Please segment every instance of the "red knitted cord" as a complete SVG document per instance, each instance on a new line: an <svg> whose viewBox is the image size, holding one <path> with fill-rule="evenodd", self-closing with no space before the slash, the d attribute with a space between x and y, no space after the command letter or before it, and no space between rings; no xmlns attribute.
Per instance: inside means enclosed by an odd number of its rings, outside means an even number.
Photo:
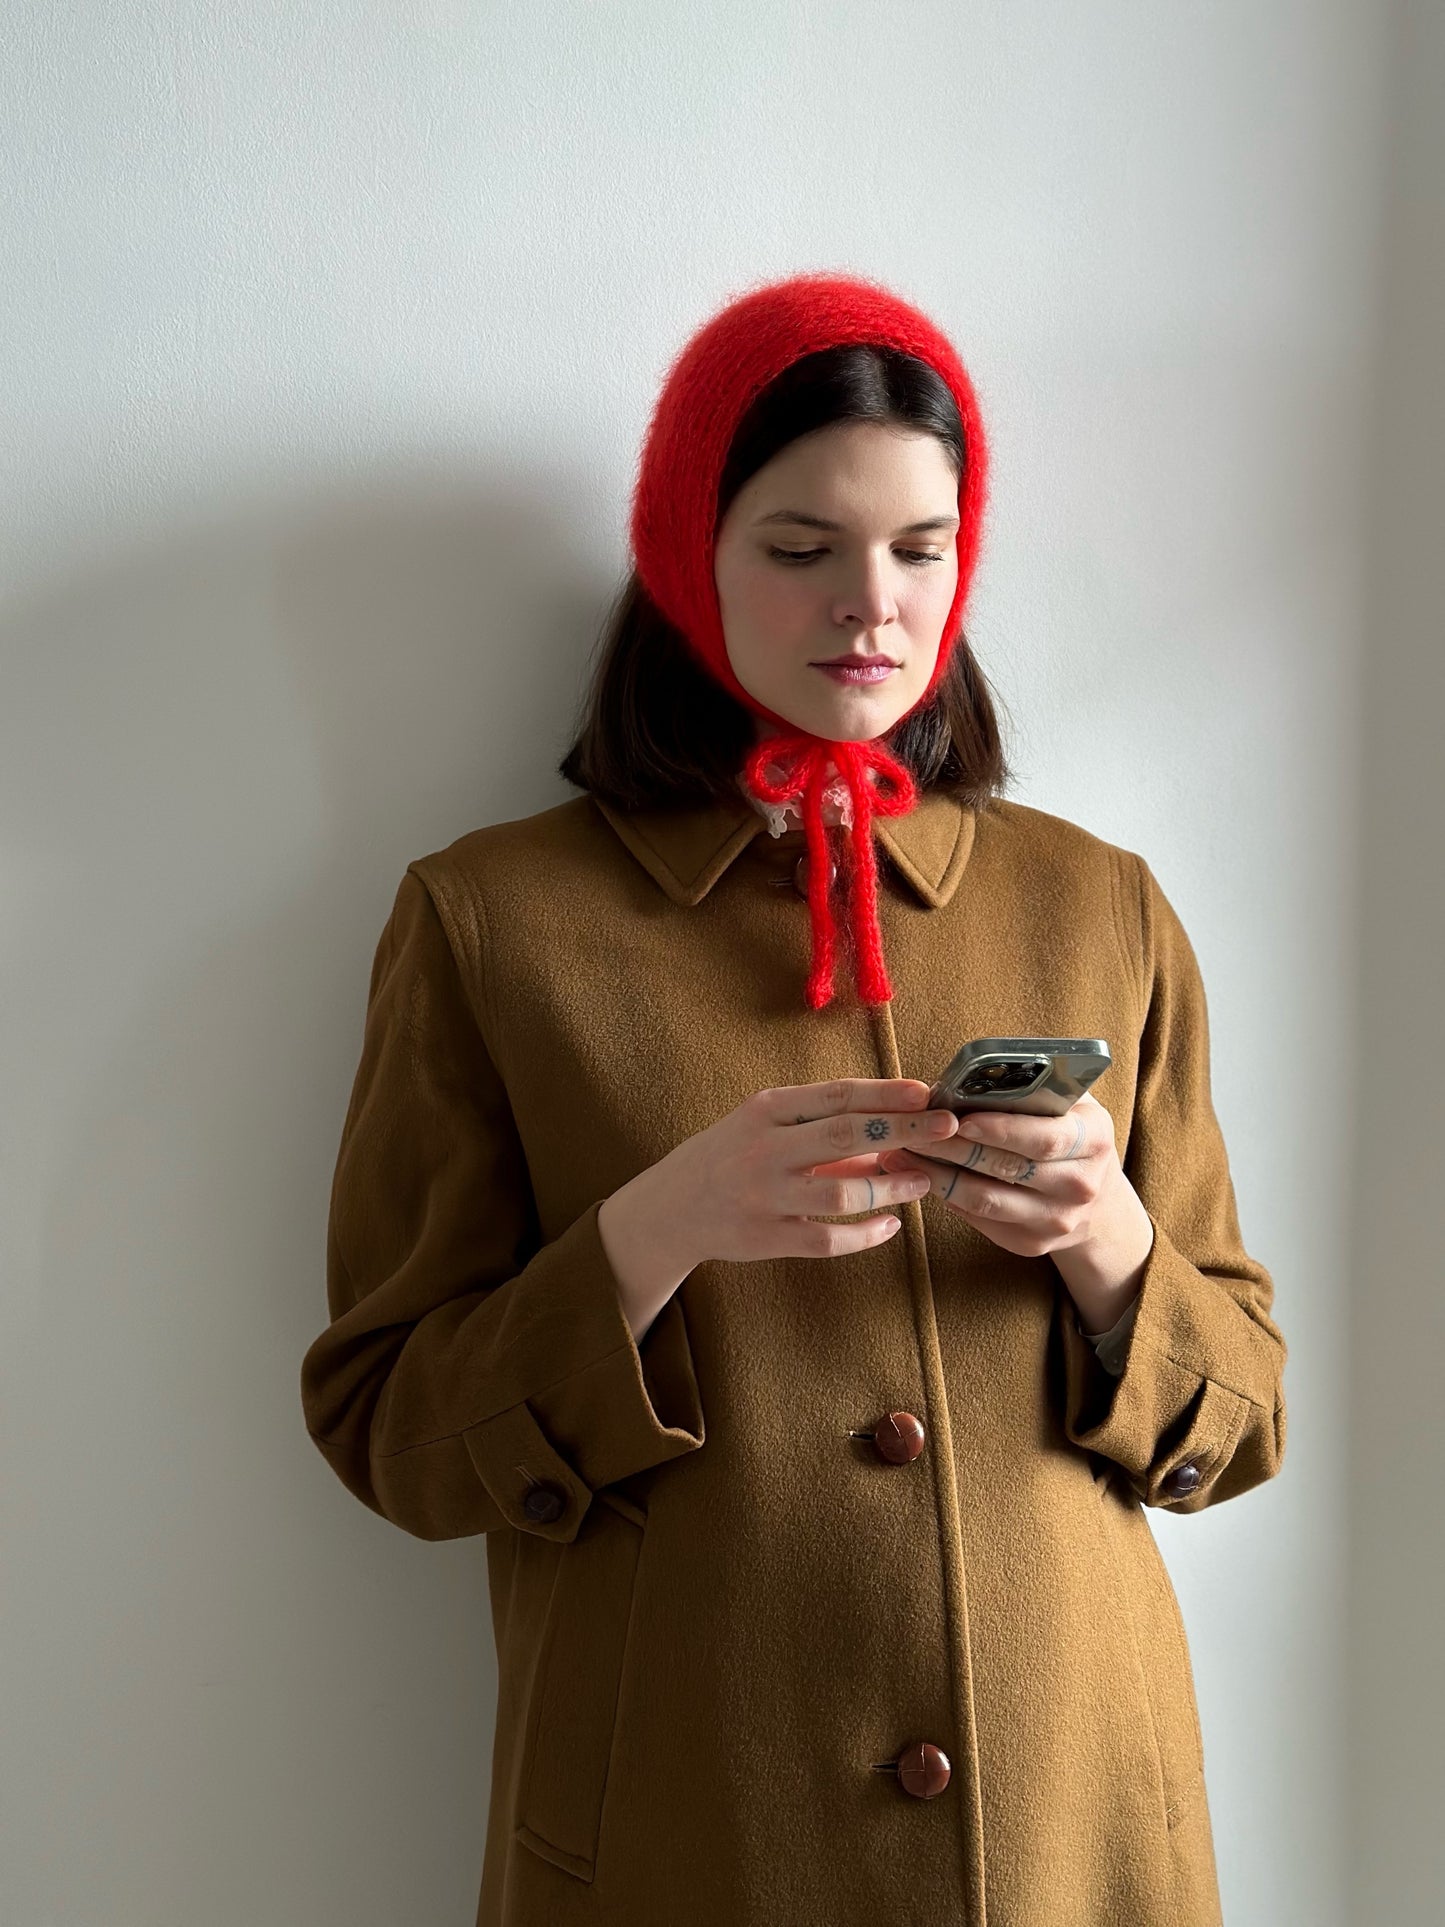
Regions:
<svg viewBox="0 0 1445 1927"><path fill-rule="evenodd" d="M913 707L928 700L947 667L974 572L987 493L988 450L971 380L948 339L923 313L869 278L835 273L807 273L752 288L718 312L690 339L669 367L640 451L629 528L636 571L642 586L716 682L778 731L747 757L742 780L759 801L801 801L810 859L809 904L814 956L805 995L815 1010L831 1001L835 945L821 804L830 759L847 782L853 805L848 872L849 914L860 999L871 1004L892 999L877 918L877 875L871 818L905 813L917 803L912 774L878 742L833 741L805 731L756 700L739 682L728 659L714 577L716 508L722 470L738 424L757 393L801 356L839 345L871 344L896 348L931 365L950 388L964 428L966 458L958 497L957 582L930 682ZM780 782L766 785L762 770L771 761L784 765ZM875 771L891 789L875 786L868 771Z"/></svg>
<svg viewBox="0 0 1445 1927"><path fill-rule="evenodd" d="M915 805L918 793L911 772L877 741L830 743L798 730L787 737L774 737L757 746L746 760L744 774L749 787L760 800L781 803L801 796L809 859L809 902L813 939L813 964L804 995L811 1008L821 1008L832 999L835 936L828 885L828 851L820 804L831 757L847 782L852 803L848 872L850 887L849 921L857 967L860 1000L871 1005L891 1000L892 991L884 962L876 909L876 863L871 824L874 815L903 815ZM875 769L888 787L875 786L868 771ZM780 766L780 776L770 780L765 773L769 766Z"/></svg>

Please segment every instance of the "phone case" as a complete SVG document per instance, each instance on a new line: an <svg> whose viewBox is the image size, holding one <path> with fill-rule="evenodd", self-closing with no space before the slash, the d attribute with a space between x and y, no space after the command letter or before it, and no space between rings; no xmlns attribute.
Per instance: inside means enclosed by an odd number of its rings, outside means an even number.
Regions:
<svg viewBox="0 0 1445 1927"><path fill-rule="evenodd" d="M1015 1111L1038 1115L1059 1115L1069 1110L1112 1062L1108 1043L1103 1039L1017 1038L988 1037L969 1041L956 1054L929 1092L928 1108L948 1108L958 1113L975 1110Z"/></svg>

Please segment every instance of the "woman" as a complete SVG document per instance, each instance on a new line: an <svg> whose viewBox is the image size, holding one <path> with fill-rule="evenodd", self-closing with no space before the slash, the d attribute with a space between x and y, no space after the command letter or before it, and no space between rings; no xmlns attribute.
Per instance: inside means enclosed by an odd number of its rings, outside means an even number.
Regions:
<svg viewBox="0 0 1445 1927"><path fill-rule="evenodd" d="M308 1430L346 1487L386 1519L427 1540L485 1534L500 1685L479 1922L524 1927L624 1921L631 1927L843 1927L889 1917L1011 1927L1199 1927L1220 1917L1189 1648L1144 1507L1195 1513L1272 1478L1284 1452L1283 1358L1268 1272L1245 1252L1210 1088L1205 996L1187 935L1144 860L1058 817L1008 800L993 706L959 625L981 529L987 454L975 393L948 340L917 309L862 278L809 274L751 290L708 322L670 368L642 451L631 520L635 562L565 775L585 793L533 816L477 829L407 867L376 953L359 1068L338 1155L327 1252L331 1323L306 1353L301 1384ZM1060 1119L928 1111L927 1087L961 1043L977 1035L1104 1036L1114 1055L1100 1086Z"/></svg>

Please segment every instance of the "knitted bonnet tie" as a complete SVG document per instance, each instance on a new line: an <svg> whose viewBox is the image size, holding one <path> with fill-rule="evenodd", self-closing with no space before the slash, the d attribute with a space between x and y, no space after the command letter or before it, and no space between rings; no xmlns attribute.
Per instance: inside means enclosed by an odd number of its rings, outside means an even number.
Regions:
<svg viewBox="0 0 1445 1927"><path fill-rule="evenodd" d="M630 533L637 580L707 672L735 698L776 728L746 756L740 778L753 799L777 804L800 799L807 844L812 961L804 996L814 1010L832 1001L835 943L823 798L831 764L845 781L852 804L845 866L858 995L866 1005L887 1002L893 996L882 953L872 818L907 814L919 800L912 774L879 740L832 740L800 729L759 702L738 681L728 657L713 569L719 486L735 433L750 404L768 384L801 357L841 345L874 345L896 349L927 363L946 382L960 414L966 453L958 497L957 584L930 681L913 708L931 698L955 645L977 554L986 490L987 449L972 383L946 336L920 311L870 279L835 273L812 273L753 288L718 312L687 342L668 370L643 441L631 508Z"/></svg>

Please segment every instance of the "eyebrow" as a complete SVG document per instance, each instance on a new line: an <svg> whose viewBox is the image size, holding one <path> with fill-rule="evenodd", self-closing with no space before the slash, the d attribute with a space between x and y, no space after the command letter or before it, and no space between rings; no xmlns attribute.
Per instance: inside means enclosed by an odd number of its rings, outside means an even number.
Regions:
<svg viewBox="0 0 1445 1927"><path fill-rule="evenodd" d="M754 526L782 523L796 524L829 532L841 532L845 525L803 512L781 509L756 518ZM940 515L910 524L895 531L895 535L918 534L955 527L959 521L959 517Z"/></svg>

